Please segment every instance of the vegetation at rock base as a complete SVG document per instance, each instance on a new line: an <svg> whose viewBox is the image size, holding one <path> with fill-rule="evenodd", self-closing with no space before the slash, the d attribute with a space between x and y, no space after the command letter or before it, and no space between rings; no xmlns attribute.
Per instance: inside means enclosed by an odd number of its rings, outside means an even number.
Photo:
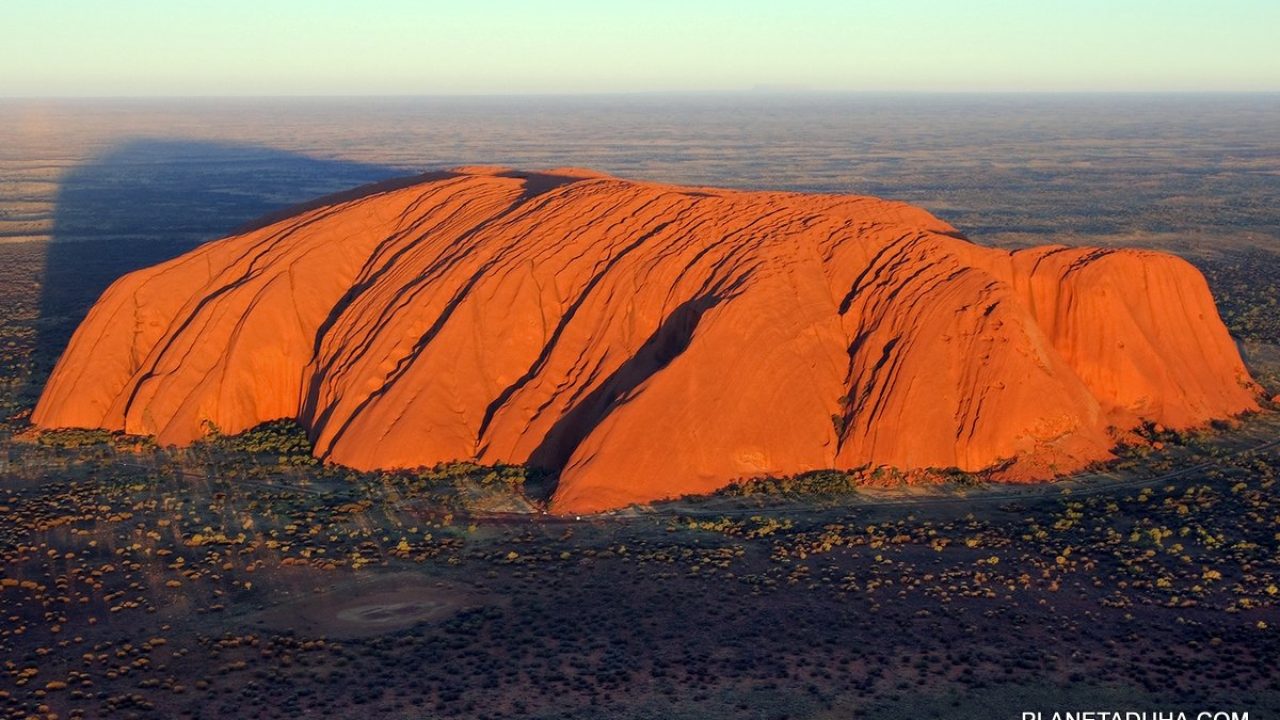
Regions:
<svg viewBox="0 0 1280 720"><path fill-rule="evenodd" d="M197 445L194 451L214 454L226 453L276 457L277 464L291 466L304 466L317 464L317 460L312 454L312 445L305 432L297 423L291 420L278 420L264 423L240 433L228 435L214 429L206 439Z"/></svg>

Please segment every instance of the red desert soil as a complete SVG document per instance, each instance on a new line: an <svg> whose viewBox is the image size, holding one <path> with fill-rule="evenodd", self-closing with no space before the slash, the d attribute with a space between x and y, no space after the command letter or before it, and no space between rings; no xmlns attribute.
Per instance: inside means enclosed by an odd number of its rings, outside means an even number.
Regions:
<svg viewBox="0 0 1280 720"><path fill-rule="evenodd" d="M1114 430L1149 421L1180 429L1256 408L1257 393L1200 274L1182 259L1156 252L1048 246L1013 252L978 246L920 208L867 197L720 190L635 182L574 169L529 173L471 166L354 194L120 278L96 304L58 364L32 417L37 426L101 428L156 435L160 444L189 444L213 428L232 434L271 419L295 418L308 429L320 458L362 469L419 466L454 460L527 463L561 472L552 511L575 514L710 490L745 476L864 466L987 468L1011 460L1007 479L1042 479L1109 456Z"/></svg>

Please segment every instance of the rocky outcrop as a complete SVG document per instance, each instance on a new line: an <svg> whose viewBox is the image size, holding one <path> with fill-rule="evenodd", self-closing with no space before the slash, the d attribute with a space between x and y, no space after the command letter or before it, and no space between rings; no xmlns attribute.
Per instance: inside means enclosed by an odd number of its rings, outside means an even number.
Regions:
<svg viewBox="0 0 1280 720"><path fill-rule="evenodd" d="M1257 394L1199 272L1179 258L1152 252L1051 246L1011 252L974 245L922 209L872 198L691 188L628 181L578 170L523 173L497 168L462 168L312 209L119 279L93 308L54 371L32 419L40 427L92 427L155 435L159 443L187 444L214 428L233 433L272 419L295 418L308 430L320 458L358 468L412 467L452 460L528 463L560 472L553 511L585 512L715 489L744 476L875 465L980 469L1002 465L1007 478L1044 478L1108 456L1115 430L1149 420L1177 429L1256 408Z"/></svg>

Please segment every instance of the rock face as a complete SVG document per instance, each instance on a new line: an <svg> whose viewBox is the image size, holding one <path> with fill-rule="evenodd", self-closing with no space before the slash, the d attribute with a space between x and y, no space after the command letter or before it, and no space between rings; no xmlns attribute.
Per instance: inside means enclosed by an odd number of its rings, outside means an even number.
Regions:
<svg viewBox="0 0 1280 720"><path fill-rule="evenodd" d="M460 459L531 464L560 472L553 511L586 512L715 489L738 477L864 466L988 468L1000 464L1011 479L1045 478L1109 456L1114 431L1148 420L1179 429L1256 408L1257 394L1199 272L1179 258L1152 252L1051 246L1011 252L974 245L922 209L872 198L687 188L627 181L575 169L525 174L499 168L461 168L311 209L121 278L100 298L60 360L33 415L37 426L102 428L154 435L161 444L189 444L213 427L230 434L278 418L295 418L308 430L320 458L358 468L410 467Z"/></svg>

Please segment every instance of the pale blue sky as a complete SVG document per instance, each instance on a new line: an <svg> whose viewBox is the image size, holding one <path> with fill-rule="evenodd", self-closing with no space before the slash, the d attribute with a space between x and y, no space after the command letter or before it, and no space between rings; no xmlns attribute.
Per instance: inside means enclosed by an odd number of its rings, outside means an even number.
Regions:
<svg viewBox="0 0 1280 720"><path fill-rule="evenodd" d="M543 0L371 0L0 0L0 96L499 94L742 90L765 84L837 91L1280 91L1280 0L769 0Z"/></svg>

